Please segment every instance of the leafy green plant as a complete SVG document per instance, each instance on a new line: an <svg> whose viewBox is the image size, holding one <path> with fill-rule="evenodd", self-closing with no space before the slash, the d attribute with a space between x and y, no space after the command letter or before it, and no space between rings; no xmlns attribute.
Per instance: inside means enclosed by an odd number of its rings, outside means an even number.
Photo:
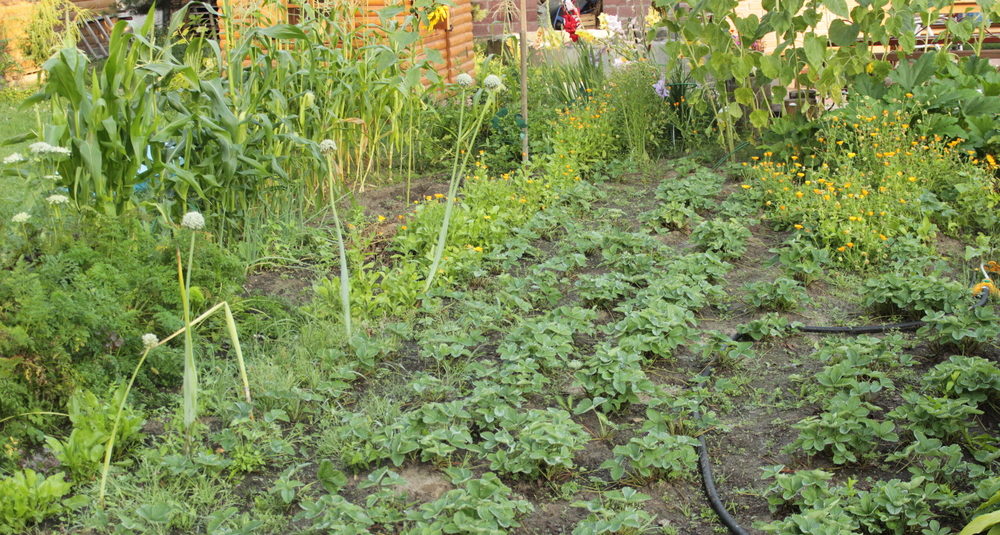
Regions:
<svg viewBox="0 0 1000 535"><path fill-rule="evenodd" d="M903 482L897 479L876 482L870 490L859 492L847 507L848 511L857 518L861 526L871 532L881 532L902 533L927 526L933 515L931 505L940 495L939 486L920 477L916 477L907 482Z"/></svg>
<svg viewBox="0 0 1000 535"><path fill-rule="evenodd" d="M894 431L895 425L890 421L880 422L868 417L876 406L849 395L839 394L827 401L823 414L806 418L791 426L799 432L799 436L787 446L786 451L802 450L809 454L825 452L831 453L834 464L841 464L860 461L858 456L865 457L872 456L879 441L895 442L899 439Z"/></svg>
<svg viewBox="0 0 1000 535"><path fill-rule="evenodd" d="M777 254L778 261L793 278L807 285L821 277L830 262L830 254L827 249L818 247L799 237L796 237L785 242L780 248L770 250Z"/></svg>
<svg viewBox="0 0 1000 535"><path fill-rule="evenodd" d="M73 425L70 435L63 440L51 436L46 438L46 443L62 466L69 471L75 481L85 481L98 471L105 452L106 445L112 437L115 427L115 413L117 406L123 402L124 390L116 388L109 400L100 399L90 391L80 391L70 397L68 405L69 418ZM134 409L128 407L122 414L117 426L115 441L122 447L129 445L141 436L141 428L144 422L142 414Z"/></svg>
<svg viewBox="0 0 1000 535"><path fill-rule="evenodd" d="M887 414L889 418L897 421L901 419L910 422L909 429L915 432L918 430L930 437L953 438L966 432L972 423L969 419L982 413L970 399L963 397L956 399L945 397L937 397L925 395L914 392L904 392L902 396L905 403Z"/></svg>
<svg viewBox="0 0 1000 535"><path fill-rule="evenodd" d="M610 470L611 477L617 480L627 473L632 481L650 481L655 479L683 477L692 473L698 461L697 440L691 437L674 435L654 430L652 430L642 436L633 437L628 443L613 448L614 457L604 462L601 467Z"/></svg>
<svg viewBox="0 0 1000 535"><path fill-rule="evenodd" d="M965 398L976 404L980 403L989 399L995 399L1000 393L1000 369L993 363L986 359L980 357L958 356L951 356L948 360L940 363L925 374L924 383L927 388L942 395L956 399Z"/></svg>
<svg viewBox="0 0 1000 535"><path fill-rule="evenodd" d="M863 305L880 314L894 314L916 319L923 315L939 312L950 313L968 306L968 290L960 283L937 276L916 274L904 275L893 273L888 273L866 280L862 288Z"/></svg>
<svg viewBox="0 0 1000 535"><path fill-rule="evenodd" d="M660 299L652 299L646 304L627 304L619 309L625 314L624 318L614 325L614 331L619 335L619 344L622 349L659 358L671 358L675 349L696 337L696 320L693 313L688 309Z"/></svg>
<svg viewBox="0 0 1000 535"><path fill-rule="evenodd" d="M748 303L758 308L768 310L789 310L809 300L808 296L801 284L794 280L782 277L771 281L761 281L744 285L745 298Z"/></svg>
<svg viewBox="0 0 1000 535"><path fill-rule="evenodd" d="M796 328L799 323L790 321L786 318L775 313L769 313L759 318L737 327L737 331L741 337L748 337L754 340L760 340L770 337L782 337L787 336L796 331Z"/></svg>
<svg viewBox="0 0 1000 535"><path fill-rule="evenodd" d="M407 520L412 523L411 527L405 532L409 535L431 535L439 533L459 532L473 528L484 534L500 535L520 525L516 517L532 510L532 506L526 501L513 498L511 489L504 485L494 473L486 472L477 480L468 469L454 468L447 471L457 488L449 491L436 500L422 505L407 514Z"/></svg>
<svg viewBox="0 0 1000 535"><path fill-rule="evenodd" d="M983 345L993 343L1000 335L1000 317L991 308L983 307L978 307L971 309L960 309L951 314L939 311L931 312L924 316L923 320L926 324L918 330L918 334L927 338L942 348L951 348L956 349L960 352L969 352Z"/></svg>
<svg viewBox="0 0 1000 535"><path fill-rule="evenodd" d="M45 478L31 469L24 469L0 480L0 533L12 534L24 532L28 525L41 522L47 518L65 511L67 507L79 504L77 500L63 500L70 491L72 484L64 480L64 474L60 472Z"/></svg>
<svg viewBox="0 0 1000 535"><path fill-rule="evenodd" d="M595 399L604 400L599 403L595 402L596 406L605 411L614 412L639 401L639 393L651 391L652 385L641 367L644 360L638 353L628 352L619 347L610 347L602 345L596 348L593 355L584 360L579 370L574 373L575 383L582 386L587 395Z"/></svg>
<svg viewBox="0 0 1000 535"><path fill-rule="evenodd" d="M585 509L588 513L587 517L578 523L571 534L575 535L636 535L649 532L653 526L654 518L642 508L642 504L651 499L648 495L641 493L630 487L615 490L602 492L598 500L574 502L573 506Z"/></svg>
<svg viewBox="0 0 1000 535"><path fill-rule="evenodd" d="M747 247L747 242L752 236L751 232L737 220L709 220L701 223L694 228L690 237L692 243L705 251L716 253L723 259L735 259L743 255Z"/></svg>
<svg viewBox="0 0 1000 535"><path fill-rule="evenodd" d="M534 409L524 412L513 413L505 420L500 422L501 427L495 431L482 432L483 448L492 469L503 473L533 477L540 475L550 476L558 471L573 468L573 454L584 447L589 438L584 428L574 422L566 411L550 408L545 411Z"/></svg>

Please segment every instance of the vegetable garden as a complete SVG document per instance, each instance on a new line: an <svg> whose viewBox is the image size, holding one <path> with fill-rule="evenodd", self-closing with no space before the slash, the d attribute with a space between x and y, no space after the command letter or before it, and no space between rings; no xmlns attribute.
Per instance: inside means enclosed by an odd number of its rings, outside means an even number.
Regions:
<svg viewBox="0 0 1000 535"><path fill-rule="evenodd" d="M10 107L0 191L0 533L673 534L723 533L975 535L1000 533L1000 315L996 312L1000 217L1000 74L987 57L1000 7L980 1L978 16L949 17L930 48L914 36L952 3L821 0L764 1L765 15L740 16L732 0L654 1L644 19L602 18L602 30L540 28L527 50L509 38L491 55L478 51L475 70L445 81L419 39L421 30L447 20L447 1L386 8L361 25L351 4L303 5L294 23L252 27L220 7L221 41L191 26L181 9L167 27L117 25L111 34L108 59L95 62L72 46L53 48L37 86Z"/></svg>

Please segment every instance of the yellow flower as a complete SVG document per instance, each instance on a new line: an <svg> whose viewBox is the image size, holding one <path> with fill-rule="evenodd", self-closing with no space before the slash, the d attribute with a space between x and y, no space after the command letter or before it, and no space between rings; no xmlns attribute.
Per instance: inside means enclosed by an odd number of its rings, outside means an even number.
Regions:
<svg viewBox="0 0 1000 535"><path fill-rule="evenodd" d="M406 230L409 228L405 225L402 225L401 228L402 230Z"/></svg>
<svg viewBox="0 0 1000 535"><path fill-rule="evenodd" d="M741 187L746 190L751 189L751 186L747 184L742 184Z"/></svg>
<svg viewBox="0 0 1000 535"><path fill-rule="evenodd" d="M839 247L837 249L838 252L843 252L847 249L843 246Z"/></svg>
<svg viewBox="0 0 1000 535"><path fill-rule="evenodd" d="M800 229L800 230L804 228L804 226L800 224L795 224L793 228Z"/></svg>
<svg viewBox="0 0 1000 535"><path fill-rule="evenodd" d="M849 242L845 245L849 248L853 248L854 247L854 243L853 242Z"/></svg>
<svg viewBox="0 0 1000 535"><path fill-rule="evenodd" d="M444 194L438 193L433 195L435 196L434 197L438 199L444 198L445 197Z"/></svg>
<svg viewBox="0 0 1000 535"><path fill-rule="evenodd" d="M854 158L856 155L856 153L852 152L848 152L847 155L848 158Z"/></svg>
<svg viewBox="0 0 1000 535"><path fill-rule="evenodd" d="M476 251L477 252L483 252L483 248L481 246L477 246L472 249Z"/></svg>

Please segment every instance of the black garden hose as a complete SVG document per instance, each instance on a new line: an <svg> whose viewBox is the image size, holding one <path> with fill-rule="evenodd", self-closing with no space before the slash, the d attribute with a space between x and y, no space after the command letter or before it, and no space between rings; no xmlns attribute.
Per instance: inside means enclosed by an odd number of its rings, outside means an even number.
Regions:
<svg viewBox="0 0 1000 535"><path fill-rule="evenodd" d="M705 438L703 434L698 437L699 468L702 479L704 492L714 512L733 535L749 535L748 531L739 524L728 511L719 496L714 480L711 463ZM854 327L800 326L795 328L802 332L826 334L838 333L843 334L859 334L882 333L894 330L914 330L927 324L923 321L913 321L909 322ZM977 301L971 308L983 307L989 299L990 291L989 286L983 286ZM713 369L710 365L698 375L706 378L711 376ZM732 340L737 341L743 340L746 336L738 333L731 336ZM693 413L694 420L700 420L700 413L696 408Z"/></svg>

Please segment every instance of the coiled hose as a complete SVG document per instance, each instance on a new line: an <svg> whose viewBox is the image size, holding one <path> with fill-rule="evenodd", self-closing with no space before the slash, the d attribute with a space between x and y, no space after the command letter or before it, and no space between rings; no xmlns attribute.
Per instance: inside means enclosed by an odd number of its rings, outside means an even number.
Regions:
<svg viewBox="0 0 1000 535"><path fill-rule="evenodd" d="M728 511L720 498L713 476L711 462L706 441L703 434L698 437L699 470L702 478L703 488L711 507L732 535L749 535L748 531L740 525ZM895 330L915 330L925 325L925 321L906 322L854 327L804 326L794 327L801 332L827 334L861 334L882 333ZM988 301L990 293L989 286L983 286L977 301L971 308L983 307ZM713 368L709 366L698 375L706 378L711 376ZM744 335L738 333L731 336L732 340L737 341L744 339ZM693 413L694 420L700 420L700 413L696 408Z"/></svg>

